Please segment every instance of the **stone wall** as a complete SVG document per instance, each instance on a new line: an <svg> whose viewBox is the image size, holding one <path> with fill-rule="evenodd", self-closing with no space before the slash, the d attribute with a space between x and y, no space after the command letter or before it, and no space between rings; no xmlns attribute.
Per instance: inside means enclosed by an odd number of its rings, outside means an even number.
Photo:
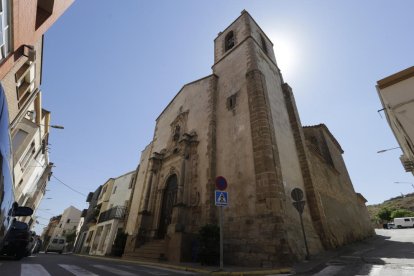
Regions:
<svg viewBox="0 0 414 276"><path fill-rule="evenodd" d="M361 205L355 192L345 166L342 156L342 150L327 128L323 125L312 127L306 127L304 130L307 140L307 146L309 153L311 173L315 187L316 194L322 208L322 218L325 222L326 230L325 244L332 248L340 246L357 240L361 240L373 234L367 213Z"/></svg>

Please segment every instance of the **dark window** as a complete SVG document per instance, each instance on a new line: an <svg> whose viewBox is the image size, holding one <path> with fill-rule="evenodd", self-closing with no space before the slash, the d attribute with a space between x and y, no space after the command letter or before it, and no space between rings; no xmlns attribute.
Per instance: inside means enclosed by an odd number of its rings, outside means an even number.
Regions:
<svg viewBox="0 0 414 276"><path fill-rule="evenodd" d="M236 106L236 104L237 94L235 94L231 95L231 96L227 98L227 102L226 105L228 110L231 110L235 108Z"/></svg>
<svg viewBox="0 0 414 276"><path fill-rule="evenodd" d="M235 40L234 33L235 32L231 31L225 36L225 51L229 50L230 49L235 46Z"/></svg>
<svg viewBox="0 0 414 276"><path fill-rule="evenodd" d="M266 42L263 36L261 34L261 42L263 51L267 54L268 53L267 48Z"/></svg>
<svg viewBox="0 0 414 276"><path fill-rule="evenodd" d="M404 219L404 221L410 221L410 219Z"/></svg>
<svg viewBox="0 0 414 276"><path fill-rule="evenodd" d="M55 0L38 0L37 6L36 21L36 29L38 29L51 15L53 11L54 1Z"/></svg>
<svg viewBox="0 0 414 276"><path fill-rule="evenodd" d="M117 186L115 186L113 190L113 194L117 193L116 192Z"/></svg>
<svg viewBox="0 0 414 276"><path fill-rule="evenodd" d="M67 219L66 223L70 223L70 219Z"/></svg>

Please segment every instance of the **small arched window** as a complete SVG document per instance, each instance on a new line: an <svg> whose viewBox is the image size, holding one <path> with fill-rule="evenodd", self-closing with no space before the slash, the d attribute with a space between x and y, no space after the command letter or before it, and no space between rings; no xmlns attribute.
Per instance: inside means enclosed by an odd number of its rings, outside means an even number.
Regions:
<svg viewBox="0 0 414 276"><path fill-rule="evenodd" d="M267 54L268 52L266 42L262 34L261 36L261 42L263 51Z"/></svg>
<svg viewBox="0 0 414 276"><path fill-rule="evenodd" d="M235 32L231 31L225 36L225 51L229 50L230 49L235 45L235 40L234 33Z"/></svg>

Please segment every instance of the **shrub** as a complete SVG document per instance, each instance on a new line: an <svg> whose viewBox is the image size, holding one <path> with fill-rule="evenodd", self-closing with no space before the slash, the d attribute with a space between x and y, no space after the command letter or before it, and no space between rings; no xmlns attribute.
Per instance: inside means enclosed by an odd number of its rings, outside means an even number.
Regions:
<svg viewBox="0 0 414 276"><path fill-rule="evenodd" d="M200 229L199 234L199 250L198 257L201 264L211 265L215 265L219 263L220 253L220 230L218 225L212 224L207 224Z"/></svg>
<svg viewBox="0 0 414 276"><path fill-rule="evenodd" d="M393 218L410 217L414 217L414 212L410 211L411 210L402 209L399 209L392 211L390 216L391 216L392 220Z"/></svg>

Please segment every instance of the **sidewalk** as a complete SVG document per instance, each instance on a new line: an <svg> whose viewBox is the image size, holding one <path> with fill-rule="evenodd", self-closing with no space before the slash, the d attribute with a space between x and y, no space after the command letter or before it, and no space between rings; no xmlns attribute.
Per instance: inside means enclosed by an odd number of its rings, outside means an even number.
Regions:
<svg viewBox="0 0 414 276"><path fill-rule="evenodd" d="M363 253L373 249L373 243L377 240L382 238L376 234L372 237L368 238L365 240L352 243L333 250L325 251L313 256L311 256L309 260L304 260L297 263L293 265L292 269L292 273L296 275L311 275L321 270L327 266L331 262L333 262L341 256L350 255L359 255Z"/></svg>
<svg viewBox="0 0 414 276"><path fill-rule="evenodd" d="M196 263L180 263L158 262L153 262L138 260L130 260L114 257L92 256L88 255L74 254L74 255L98 259L110 259L116 261L127 263L131 263L161 268L171 269L199 273L203 275L218 275L222 276L229 275L235 276L250 275L261 275L265 276L282 275L311 275L323 269L331 262L343 255L361 254L373 249L373 243L381 237L376 235L365 240L353 243L333 250L325 251L313 256L311 256L309 260L304 260L296 263L291 267L286 267L270 269L255 267L223 266L225 267L221 272L218 266L206 266Z"/></svg>

